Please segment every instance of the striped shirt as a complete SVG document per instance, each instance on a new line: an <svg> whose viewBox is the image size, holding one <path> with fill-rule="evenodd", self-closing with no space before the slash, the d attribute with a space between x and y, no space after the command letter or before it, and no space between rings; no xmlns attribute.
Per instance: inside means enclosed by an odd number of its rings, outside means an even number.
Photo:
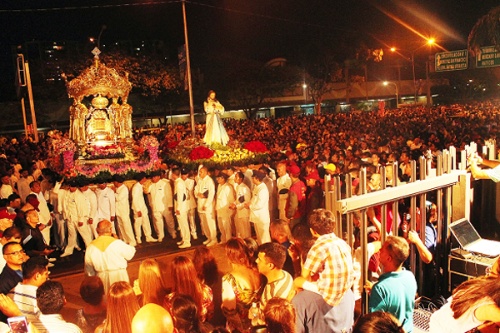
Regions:
<svg viewBox="0 0 500 333"><path fill-rule="evenodd" d="M341 300L346 291L352 287L354 278L353 261L351 253L351 249L345 241L337 237L333 232L329 234L321 235L316 241L308 253L304 268L308 270L312 273L319 273L319 278L317 282L319 293L328 304L335 307Z"/></svg>
<svg viewBox="0 0 500 333"><path fill-rule="evenodd" d="M295 292L292 276L286 271L282 270L283 276L279 279L267 284L264 288L261 298L261 305L263 309L269 300L274 297L290 300L294 296Z"/></svg>
<svg viewBox="0 0 500 333"><path fill-rule="evenodd" d="M77 326L75 324L71 323L65 321L60 314L50 314L48 315L40 314L39 319L33 322L32 323L40 333L83 333L81 329Z"/></svg>
<svg viewBox="0 0 500 333"><path fill-rule="evenodd" d="M23 314L23 315L27 317L28 321L33 321L37 319L40 313L40 311L37 306L36 293L38 287L28 284L19 283L6 295L11 298Z"/></svg>

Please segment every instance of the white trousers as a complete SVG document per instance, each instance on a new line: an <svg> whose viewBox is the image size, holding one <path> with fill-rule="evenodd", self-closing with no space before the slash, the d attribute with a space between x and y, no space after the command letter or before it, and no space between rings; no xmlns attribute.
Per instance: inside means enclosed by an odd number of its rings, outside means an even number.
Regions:
<svg viewBox="0 0 500 333"><path fill-rule="evenodd" d="M269 231L269 227L270 223L255 222L254 225L255 230L257 238L257 243L260 245L266 243L271 242L270 232Z"/></svg>
<svg viewBox="0 0 500 333"><path fill-rule="evenodd" d="M146 239L148 239L152 238L150 221L149 219L148 212L146 209L145 211L141 211L141 217L139 217L137 213L134 213L134 226L135 236L137 241L140 241L142 236L141 227Z"/></svg>

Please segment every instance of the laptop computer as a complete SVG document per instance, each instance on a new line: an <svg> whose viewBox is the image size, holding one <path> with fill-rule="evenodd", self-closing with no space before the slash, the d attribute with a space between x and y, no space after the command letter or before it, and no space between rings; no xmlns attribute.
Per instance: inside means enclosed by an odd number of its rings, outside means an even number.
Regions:
<svg viewBox="0 0 500 333"><path fill-rule="evenodd" d="M496 257L500 255L500 242L484 239L483 240L474 227L471 222L466 219L461 219L449 225L450 230L455 237L462 248L472 253L478 254L489 257Z"/></svg>

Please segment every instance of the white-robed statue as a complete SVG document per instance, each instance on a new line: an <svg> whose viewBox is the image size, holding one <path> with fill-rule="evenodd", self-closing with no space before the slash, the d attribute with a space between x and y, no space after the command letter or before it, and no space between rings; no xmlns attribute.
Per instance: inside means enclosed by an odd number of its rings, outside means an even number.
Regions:
<svg viewBox="0 0 500 333"><path fill-rule="evenodd" d="M216 98L216 93L212 90L210 90L207 99L204 103L204 109L206 113L206 132L204 137L204 141L206 144L219 143L223 145L227 144L229 140L229 137L225 129L222 121L221 116L224 112L224 108L220 102Z"/></svg>

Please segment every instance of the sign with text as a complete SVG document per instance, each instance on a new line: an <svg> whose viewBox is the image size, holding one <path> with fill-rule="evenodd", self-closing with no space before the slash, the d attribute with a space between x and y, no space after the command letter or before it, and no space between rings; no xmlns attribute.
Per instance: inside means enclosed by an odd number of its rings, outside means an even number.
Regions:
<svg viewBox="0 0 500 333"><path fill-rule="evenodd" d="M500 66L500 48L498 48L494 46L489 46L485 47L481 47L477 55L476 60L476 67L479 68L492 67L496 66Z"/></svg>
<svg viewBox="0 0 500 333"><path fill-rule="evenodd" d="M452 51L436 53L435 58L435 72L449 71L460 70L464 70L468 68L468 50L455 50L457 51Z"/></svg>

